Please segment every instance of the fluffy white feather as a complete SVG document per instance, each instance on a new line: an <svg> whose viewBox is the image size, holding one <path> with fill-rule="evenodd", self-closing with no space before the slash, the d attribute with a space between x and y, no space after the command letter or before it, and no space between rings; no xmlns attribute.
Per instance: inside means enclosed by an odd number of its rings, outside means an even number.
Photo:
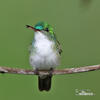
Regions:
<svg viewBox="0 0 100 100"><path fill-rule="evenodd" d="M35 50L31 50L30 59L30 63L32 66L32 67L36 69L37 68L41 70L47 70L51 68L54 68L59 65L59 55L57 51L53 48L55 45L54 41L49 40L48 37L41 32L37 31L39 32L35 32L35 37L34 38L35 40L34 45L34 49L33 47L31 48Z"/></svg>

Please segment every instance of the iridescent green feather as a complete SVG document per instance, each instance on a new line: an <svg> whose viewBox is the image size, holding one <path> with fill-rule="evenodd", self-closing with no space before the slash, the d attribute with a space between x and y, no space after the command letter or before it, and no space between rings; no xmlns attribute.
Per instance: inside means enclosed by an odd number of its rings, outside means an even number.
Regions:
<svg viewBox="0 0 100 100"><path fill-rule="evenodd" d="M53 31L53 27L47 23L45 22L38 22L34 27L35 29L42 30L47 30L48 28L48 32L51 34L55 33Z"/></svg>

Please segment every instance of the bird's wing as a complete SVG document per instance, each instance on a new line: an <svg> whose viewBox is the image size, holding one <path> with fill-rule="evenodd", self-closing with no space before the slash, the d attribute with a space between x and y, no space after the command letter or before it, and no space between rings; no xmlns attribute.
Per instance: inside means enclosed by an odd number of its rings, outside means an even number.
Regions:
<svg viewBox="0 0 100 100"><path fill-rule="evenodd" d="M52 35L54 42L55 40L56 46L57 51L58 49L59 54L63 53L62 52L61 46L60 43L57 39L55 34Z"/></svg>
<svg viewBox="0 0 100 100"><path fill-rule="evenodd" d="M60 55L62 52L61 46L59 41L57 39L56 46L57 44L57 49Z"/></svg>

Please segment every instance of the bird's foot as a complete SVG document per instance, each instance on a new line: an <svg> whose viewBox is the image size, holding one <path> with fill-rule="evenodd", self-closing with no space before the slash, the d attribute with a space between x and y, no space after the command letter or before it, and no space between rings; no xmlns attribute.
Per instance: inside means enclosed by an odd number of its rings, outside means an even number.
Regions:
<svg viewBox="0 0 100 100"><path fill-rule="evenodd" d="M50 76L52 77L53 73L52 75L53 69L54 68L50 68L49 75Z"/></svg>
<svg viewBox="0 0 100 100"><path fill-rule="evenodd" d="M37 75L39 75L39 72L37 68L34 70L34 73Z"/></svg>

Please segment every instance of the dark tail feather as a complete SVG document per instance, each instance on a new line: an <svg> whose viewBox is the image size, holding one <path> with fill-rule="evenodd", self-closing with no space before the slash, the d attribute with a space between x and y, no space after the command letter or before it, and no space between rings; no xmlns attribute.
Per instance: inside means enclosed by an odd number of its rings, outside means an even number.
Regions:
<svg viewBox="0 0 100 100"><path fill-rule="evenodd" d="M49 91L51 87L51 80L52 76L48 75L44 76L40 77L42 76L38 76L38 86L40 91L47 90L45 91Z"/></svg>

